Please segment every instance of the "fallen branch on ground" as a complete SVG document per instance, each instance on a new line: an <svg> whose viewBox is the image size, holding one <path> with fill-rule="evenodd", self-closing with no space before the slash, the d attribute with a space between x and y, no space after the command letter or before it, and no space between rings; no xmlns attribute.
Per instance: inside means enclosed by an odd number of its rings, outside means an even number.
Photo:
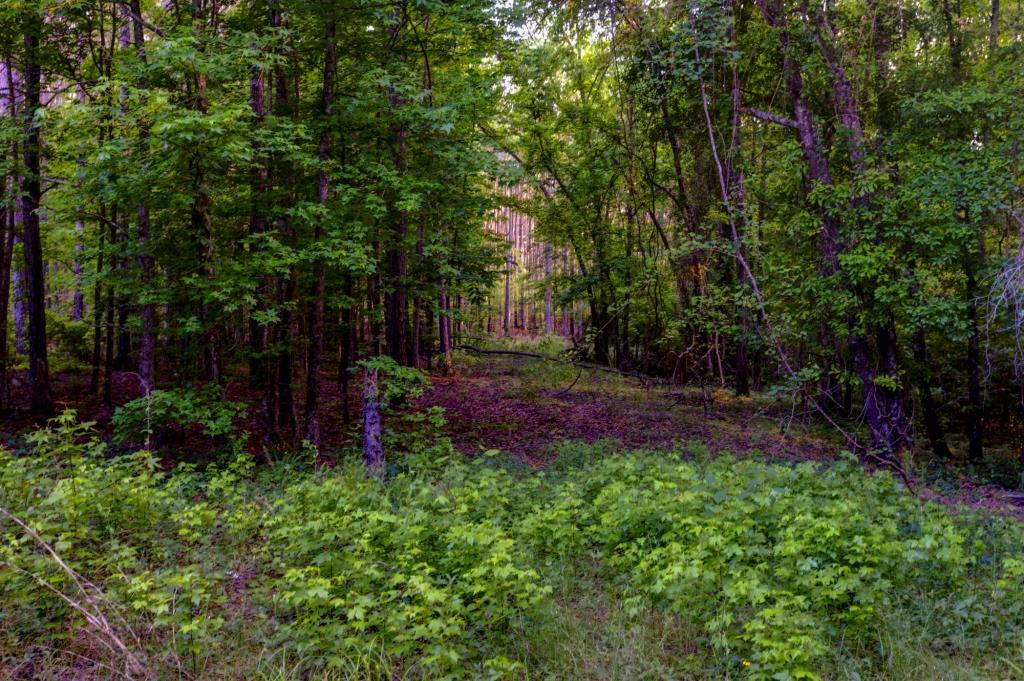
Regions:
<svg viewBox="0 0 1024 681"><path fill-rule="evenodd" d="M142 654L137 654L124 642L123 637L119 635L106 616L100 602L106 600L101 590L66 563L51 545L44 540L33 528L4 507L0 507L0 516L4 516L17 525L47 553L55 564L68 576L79 592L80 598L76 599L60 590L41 577L30 573L13 564L4 562L9 568L27 575L33 579L42 587L50 591L72 608L82 615L95 639L109 651L124 656L126 671L122 674L127 678L148 678L149 674L144 663ZM124 620L118 615L123 627L141 649L138 638ZM116 606L110 609L116 614Z"/></svg>
<svg viewBox="0 0 1024 681"><path fill-rule="evenodd" d="M663 383L668 383L663 379L657 378L637 372L629 372L606 366L587 362L583 362L547 356L539 353L522 351L485 349L469 345L457 345L453 348L478 354L519 356L544 360L553 362L569 364L579 368L605 372L638 379L644 381Z"/></svg>

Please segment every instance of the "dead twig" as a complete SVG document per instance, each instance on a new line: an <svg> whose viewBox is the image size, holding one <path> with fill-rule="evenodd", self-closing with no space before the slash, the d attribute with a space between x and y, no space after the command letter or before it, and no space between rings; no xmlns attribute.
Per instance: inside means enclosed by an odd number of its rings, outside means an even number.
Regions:
<svg viewBox="0 0 1024 681"><path fill-rule="evenodd" d="M553 397L559 397L568 393L577 383L581 377L584 368L580 366L576 376L570 385L564 389L553 395Z"/></svg>
<svg viewBox="0 0 1024 681"><path fill-rule="evenodd" d="M52 546L41 537L38 532L7 509L0 505L0 515L6 517L16 524L48 554L53 561L71 580L81 594L78 600L58 589L44 579L6 562L8 566L29 576L42 586L52 592L74 610L81 614L90 627L98 642L113 653L118 652L125 658L126 678L144 678L148 677L141 655L137 655L124 642L104 614L97 598L104 598L101 590L68 565ZM125 627L138 643L138 638L125 623Z"/></svg>

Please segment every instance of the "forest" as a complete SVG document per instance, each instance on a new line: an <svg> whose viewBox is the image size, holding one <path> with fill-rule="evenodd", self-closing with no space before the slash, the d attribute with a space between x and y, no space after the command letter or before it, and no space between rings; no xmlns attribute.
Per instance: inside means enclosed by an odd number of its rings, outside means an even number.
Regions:
<svg viewBox="0 0 1024 681"><path fill-rule="evenodd" d="M470 679L989 680L1024 679L1024 10L1021 0L0 0L0 679L360 680Z"/></svg>

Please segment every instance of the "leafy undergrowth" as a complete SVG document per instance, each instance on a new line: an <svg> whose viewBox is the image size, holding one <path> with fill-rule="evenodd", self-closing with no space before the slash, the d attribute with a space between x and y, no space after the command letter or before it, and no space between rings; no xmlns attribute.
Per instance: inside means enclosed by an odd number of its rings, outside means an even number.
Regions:
<svg viewBox="0 0 1024 681"><path fill-rule="evenodd" d="M0 504L4 509L0 579L0 667L10 678L61 678L332 679L507 678L550 679L995 679L1018 677L1024 661L1024 531L1015 520L920 502L885 472L868 476L852 462L783 464L715 456L696 443L687 450L621 452L613 442L565 444L551 465L537 471L494 452L467 462L445 440L417 444L383 483L367 478L355 463L317 470L300 457L254 468L244 453L202 471L185 465L166 473L148 453L114 457L69 416L33 436L26 451L0 453Z"/></svg>

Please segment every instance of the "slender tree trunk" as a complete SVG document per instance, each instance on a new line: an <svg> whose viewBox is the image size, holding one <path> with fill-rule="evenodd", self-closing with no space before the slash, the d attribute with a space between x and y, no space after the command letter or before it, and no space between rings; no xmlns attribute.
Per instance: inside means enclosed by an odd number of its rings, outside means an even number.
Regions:
<svg viewBox="0 0 1024 681"><path fill-rule="evenodd" d="M921 328L915 332L913 339L913 353L918 372L918 391L920 396L927 435L933 452L938 459L945 461L951 458L951 453L946 442L932 391L930 366L928 360L925 334Z"/></svg>
<svg viewBox="0 0 1024 681"><path fill-rule="evenodd" d="M277 288L280 319L275 331L275 339L277 347L276 360L277 423L294 434L296 425L295 404L293 386L293 340L295 336L295 322L290 308L295 298L295 272L291 271L277 279ZM289 82L282 67L277 65L274 72L274 114L278 116L288 116L294 113L289 90ZM282 195L282 208L292 203L289 185L291 181L290 169L279 158L274 165L273 178L276 191ZM287 216L281 215L276 220L277 230L283 242L294 246L296 236L294 228ZM269 0L268 5L271 12L271 24L274 29L282 29L285 25L284 13L278 0Z"/></svg>
<svg viewBox="0 0 1024 681"><path fill-rule="evenodd" d="M552 302L552 246L548 243L544 243L544 266L545 288L545 306L544 310L545 332L548 336L554 334L554 318Z"/></svg>
<svg viewBox="0 0 1024 681"><path fill-rule="evenodd" d="M49 416L55 411L49 376L45 308L45 268L42 251L39 210L41 198L40 135L35 113L41 106L41 68L39 62L39 35L42 29L42 20L33 10L25 9L24 54L25 123L24 172L21 203L24 229L23 243L27 277L29 320L29 353L31 392L31 410L34 415Z"/></svg>
<svg viewBox="0 0 1024 681"><path fill-rule="evenodd" d="M82 257L84 248L81 242L82 235L84 231L84 221L79 217L75 222L76 241L74 247L73 273L74 277L72 307L72 320L78 322L83 320L85 311L84 294L82 286Z"/></svg>
<svg viewBox="0 0 1024 681"><path fill-rule="evenodd" d="M369 322L369 330L371 338L372 351L371 355L379 355L386 340L382 339L380 304L380 274L374 274L367 278L367 314ZM379 256L380 247L376 249L378 256Z"/></svg>
<svg viewBox="0 0 1024 681"><path fill-rule="evenodd" d="M104 252L106 244L106 205L101 203L100 208L99 241L96 262L96 277L93 287L93 330L92 369L90 383L90 393L95 394L99 393L99 381L101 365L101 351L103 310L102 295L102 282L101 277L104 270Z"/></svg>
<svg viewBox="0 0 1024 681"><path fill-rule="evenodd" d="M407 300L405 290L407 270L407 259L404 243L407 232L407 219L405 211L398 211L393 233L393 244L388 248L387 271L389 285L384 294L385 332L385 342L387 354L400 363L407 363L406 351L408 318L407 311ZM404 147L404 141L399 144Z"/></svg>
<svg viewBox="0 0 1024 681"><path fill-rule="evenodd" d="M0 235L0 279L0 415L10 408L10 383L8 374L9 358L8 336L7 331L10 293L12 256L14 248L14 235L16 226L15 217L18 211L12 207L7 210L3 216L3 231ZM5 186L0 195L5 194L7 190Z"/></svg>
<svg viewBox="0 0 1024 681"><path fill-rule="evenodd" d="M150 250L150 214L148 205L142 200L136 205L137 221L137 231L138 261L144 298L139 307L140 329L138 355L138 373L142 396L148 395L155 388L156 344L156 335L155 305L148 300L154 271L154 259ZM146 56L140 0L131 0L130 4L133 17L133 40L137 59L144 65L146 61ZM141 157L146 158L149 132L147 124L141 123L138 144ZM145 81L140 81L139 86L145 88Z"/></svg>
<svg viewBox="0 0 1024 681"><path fill-rule="evenodd" d="M570 328L569 311L568 306L563 305L561 311L561 332L562 336L567 338L571 336ZM563 261L562 270L564 276L569 274L569 262L568 247L563 247L562 252L562 257Z"/></svg>
<svg viewBox="0 0 1024 681"><path fill-rule="evenodd" d="M108 284L105 308L105 345L104 368L103 403L109 406L112 402L112 384L114 365L115 326L114 322L115 306L115 297L113 286ZM111 221L108 229L109 241L112 246L116 240L117 210L111 210ZM117 269L117 257L112 255L109 270Z"/></svg>
<svg viewBox="0 0 1024 681"><path fill-rule="evenodd" d="M848 344L854 368L862 384L865 417L874 449L890 455L907 444L906 415L898 392L875 382L876 374L865 332L859 328L857 319L852 311L847 314ZM771 0L758 0L758 4L767 23L781 31L783 54L783 72L795 120L791 124L795 129L807 166L809 181L825 186L833 186L828 159L820 148L818 131L805 98L800 64L795 57L786 17L782 16L778 2ZM832 76L831 98L840 122L849 134L848 148L851 164L857 173L863 169L863 132L852 89L839 63L822 44L822 55ZM845 248L841 240L839 223L832 211L820 209L822 228L819 240L823 276L841 277L840 255ZM882 374L895 376L897 357L893 330L887 328L874 329ZM856 197L852 208L856 211L865 207L865 197ZM821 34L824 27L819 16L815 28Z"/></svg>
<svg viewBox="0 0 1024 681"><path fill-rule="evenodd" d="M306 394L304 410L304 438L316 445L320 444L319 403L319 375L324 342L324 319L326 300L326 274L323 259L318 256L313 265L314 289L313 301L308 314L308 326L309 342L307 356ZM323 88L321 106L325 129L320 138L318 155L321 166L318 179L317 200L322 210L321 219L317 220L314 237L316 242L323 238L321 221L329 198L330 186L330 175L327 165L330 158L332 142L328 126L334 100L334 81L337 68L337 59L335 47L335 19L333 10L328 8L325 12L324 59Z"/></svg>
<svg viewBox="0 0 1024 681"><path fill-rule="evenodd" d="M407 260L406 243L408 231L408 211L396 206L398 196L393 196L390 216L392 231L387 247L387 275L385 293L385 329L387 354L400 364L407 363L407 329L408 325L407 278ZM400 178L405 176L407 171L407 145L409 130L403 121L397 120L390 126L393 143L393 165L396 173ZM397 116L400 109L407 104L396 88L391 88L388 100L392 114ZM402 25L397 10L393 16L393 24L387 33L392 46L398 41Z"/></svg>
<svg viewBox="0 0 1024 681"><path fill-rule="evenodd" d="M14 322L15 342L15 353L22 356L28 354L26 345L27 339L26 321L28 315L27 308L26 275L24 266L14 268L12 277L13 281ZM22 235L23 231L21 226L22 214L19 207L17 211L17 222L15 236L15 246L20 247L23 243Z"/></svg>
<svg viewBox="0 0 1024 681"><path fill-rule="evenodd" d="M293 384L293 358L291 343L294 336L294 320L289 308L295 297L295 287L294 278L290 275L282 278L279 284L279 298L282 310L277 342L282 348L277 355L277 387L278 425L294 432L296 424ZM283 220L285 230L290 242L295 238L286 220Z"/></svg>
<svg viewBox="0 0 1024 681"><path fill-rule="evenodd" d="M20 204L15 200L16 196L12 193L9 204L8 217L10 224L9 236L12 241L6 253L9 262L7 266L8 279L13 278L13 292L15 344L14 350L17 355L26 354L25 341L25 318L27 314L25 308L24 267L13 268L13 252L17 246L21 246L23 230ZM17 125L18 111L18 89L22 82L9 55L3 65L5 73L7 112L13 122ZM11 159L16 161L20 154L18 141L13 141L10 148ZM13 175L10 179L12 191L15 185L20 188L21 179ZM6 324L2 327L6 342ZM10 386L5 383L6 389L9 397Z"/></svg>
<svg viewBox="0 0 1024 681"><path fill-rule="evenodd" d="M0 176L0 198L6 207L0 213L0 273L0 416L10 407L10 386L8 372L9 359L8 338L7 330L13 257L14 238L18 211L15 207L13 188L18 184L16 177ZM12 65L9 59L0 63L0 71L3 75L3 83L6 87L6 97L0 98L0 114L10 117L12 121L16 119L16 98L13 82ZM18 154L16 140L10 147L10 161L16 161ZM6 159L9 150L3 149L1 158Z"/></svg>
<svg viewBox="0 0 1024 681"><path fill-rule="evenodd" d="M452 325L450 305L450 298L447 292L444 280L440 284L438 324L439 351L443 359L443 371L444 375L449 375L452 370Z"/></svg>
<svg viewBox="0 0 1024 681"><path fill-rule="evenodd" d="M966 433L968 444L968 455L971 462L979 462L983 452L982 429L982 401L981 382L980 337L977 303L978 294L975 269L972 263L967 266L967 283L966 290L968 313L967 367L968 373L968 399L965 411Z"/></svg>
<svg viewBox="0 0 1024 681"><path fill-rule="evenodd" d="M422 346L424 308L422 295L418 286L413 302L412 337L409 348L408 365L418 368L422 368L423 360ZM425 271L424 252L425 227L421 221L418 227L418 236L415 249L417 265L417 270L420 274Z"/></svg>
<svg viewBox="0 0 1024 681"><path fill-rule="evenodd" d="M746 231L746 220L747 216L745 176L742 165L742 92L738 65L733 64L731 71L731 96L732 112L731 139L727 165L727 174L730 199L734 208L734 222L740 243L735 244L734 265L736 272L735 280L743 287L744 278L740 261L741 255L739 250ZM736 342L734 361L735 393L739 396L749 395L750 387L747 354L747 340L752 331L750 314L745 305L741 304L738 309L739 323L739 332ZM736 31L738 5L734 4L734 22L730 32ZM730 35L731 40L735 40L735 35ZM748 289L740 288L747 294Z"/></svg>
<svg viewBox="0 0 1024 681"><path fill-rule="evenodd" d="M377 369L368 369L365 373L364 379L363 402L363 455L364 463L371 474L376 477L382 478L384 474L384 454L381 429L381 421L379 409L378 376Z"/></svg>
<svg viewBox="0 0 1024 681"><path fill-rule="evenodd" d="M338 388L340 393L342 402L343 421L346 425L351 421L349 391L349 368L355 362L356 338L356 317L351 306L346 304L341 313L341 334L339 348ZM348 302L352 300L352 280L346 276L344 293Z"/></svg>
<svg viewBox="0 0 1024 681"><path fill-rule="evenodd" d="M513 265L513 257L511 251L511 245L506 255L505 283L504 288L503 335L507 337L510 335L512 320L512 302L511 277Z"/></svg>
<svg viewBox="0 0 1024 681"><path fill-rule="evenodd" d="M269 354L276 339L275 325L266 318L275 305L277 296L274 275L260 271L258 278L256 296L256 315L250 316L249 329L249 375L250 386L261 391L260 408L260 419L264 446L275 446L280 440L277 425L277 366ZM270 186L269 159L265 158L262 142L256 137L252 142L254 164L251 180L252 206L249 221L249 234L257 240L252 246L256 252L263 250L262 235L268 232L268 222L265 212ZM266 71L256 65L250 77L250 107L257 130L264 130L266 113ZM250 48L254 50L258 47L253 44Z"/></svg>
<svg viewBox="0 0 1024 681"><path fill-rule="evenodd" d="M273 286L273 278L260 272L257 286L256 309L259 314L250 316L249 327L249 378L251 387L262 390L273 389L268 379L267 359L269 323L260 317L270 311ZM266 196L269 191L269 172L263 151L263 146L258 137L253 137L252 146L254 163L251 178L252 205L249 218L249 235L255 239L252 249L257 252L262 251L261 235L267 232L267 219L265 213ZM250 107L254 120L254 127L258 132L265 128L266 104L265 71L256 65L250 75ZM254 42L249 48L254 51L259 48Z"/></svg>

